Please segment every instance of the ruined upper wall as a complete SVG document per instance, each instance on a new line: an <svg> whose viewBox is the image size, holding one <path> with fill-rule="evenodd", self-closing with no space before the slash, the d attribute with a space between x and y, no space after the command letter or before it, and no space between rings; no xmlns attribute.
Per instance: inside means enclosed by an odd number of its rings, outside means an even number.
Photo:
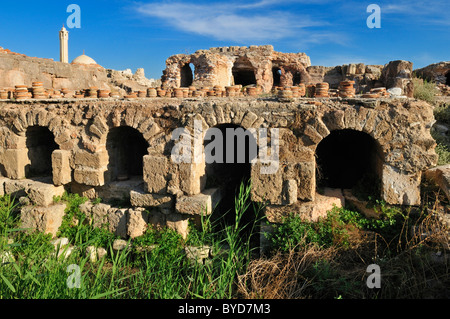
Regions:
<svg viewBox="0 0 450 319"><path fill-rule="evenodd" d="M228 47L212 48L208 50L200 50L191 55L185 54L175 55L167 59L162 78L162 88L176 88L192 86L199 88L207 87L211 88L215 86L223 87L237 85L245 86L250 85L261 87L263 92L268 93L276 86L287 87L301 84L312 85L323 82L327 82L333 90L338 88L341 81L354 81L357 93L368 93L372 88L383 87L389 89L395 87L401 88L404 95L412 98L413 90L411 79L412 75L412 62L400 60L390 62L384 65L351 64L333 67L312 66L310 59L305 53L284 53L275 51L271 45L265 46L237 47Z"/></svg>
<svg viewBox="0 0 450 319"><path fill-rule="evenodd" d="M307 77L306 68L311 65L310 58L304 53L283 53L274 51L273 46L269 45L264 46L238 47L230 47L212 48L209 50L200 50L191 55L181 54L170 57L166 62L166 67L162 80L163 87L170 88L185 86L185 77L190 75L183 74L183 67L190 64L194 65L195 69L195 76L189 85L198 87L229 86L238 84L233 73L240 70L249 71L254 72L255 84L262 87L264 92L269 92L273 86L273 67L281 68L281 84L292 85L292 81L293 75L287 75L298 73Z"/></svg>

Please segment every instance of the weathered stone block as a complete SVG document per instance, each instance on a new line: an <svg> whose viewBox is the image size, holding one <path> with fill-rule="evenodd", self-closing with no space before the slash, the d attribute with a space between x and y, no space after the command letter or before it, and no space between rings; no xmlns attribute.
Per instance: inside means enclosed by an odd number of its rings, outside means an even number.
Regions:
<svg viewBox="0 0 450 319"><path fill-rule="evenodd" d="M448 165L439 166L428 170L423 174L426 179L434 181L441 189L446 195L449 200L450 200L450 164L446 164Z"/></svg>
<svg viewBox="0 0 450 319"><path fill-rule="evenodd" d="M9 180L9 179L4 177L0 177L0 196L4 196L6 194L5 191L5 182Z"/></svg>
<svg viewBox="0 0 450 319"><path fill-rule="evenodd" d="M85 151L80 150L75 153L74 160L74 164L91 168L98 169L105 167L108 165L109 158L108 154L106 150L102 151L98 151L94 153L92 153Z"/></svg>
<svg viewBox="0 0 450 319"><path fill-rule="evenodd" d="M137 207L152 207L165 208L169 208L173 206L174 201L172 196L163 195L159 194L150 194L142 192L136 191L130 191L130 198L132 206Z"/></svg>
<svg viewBox="0 0 450 319"><path fill-rule="evenodd" d="M156 156L148 155L143 157L144 173L143 178L147 188L148 192L153 193L162 193L166 192L167 186L167 182L166 178L168 173L168 161L167 157L161 156Z"/></svg>
<svg viewBox="0 0 450 319"><path fill-rule="evenodd" d="M83 197L90 198L88 199L93 199L97 198L97 196L95 188L91 186L87 185L80 184L75 182L72 182L70 185L70 189L72 193L77 194Z"/></svg>
<svg viewBox="0 0 450 319"><path fill-rule="evenodd" d="M252 166L251 176L252 180L252 189L251 193L253 201L258 202L266 202L277 205L281 205L283 201L283 173L280 168L275 174L261 174L261 168L262 164L259 162Z"/></svg>
<svg viewBox="0 0 450 319"><path fill-rule="evenodd" d="M56 196L61 196L64 194L65 190L63 186L56 186L49 184L38 182L33 182L27 186L25 190L29 198L35 205L40 206L48 206L52 204L54 200L52 199Z"/></svg>
<svg viewBox="0 0 450 319"><path fill-rule="evenodd" d="M111 209L111 206L107 204L101 203L100 203L91 207L91 215L88 215L89 222L93 224L94 227L100 228L108 222L108 214ZM89 209L89 204L86 204L86 209Z"/></svg>
<svg viewBox="0 0 450 319"><path fill-rule="evenodd" d="M28 156L28 148L22 148L20 149L6 149L3 154L1 158L5 173L7 178L16 179L21 179L25 178L26 174L26 166L30 164Z"/></svg>
<svg viewBox="0 0 450 319"><path fill-rule="evenodd" d="M129 209L128 212L127 231L127 235L131 238L135 238L143 235L145 232L147 228L148 220L148 213L144 210L146 209Z"/></svg>
<svg viewBox="0 0 450 319"><path fill-rule="evenodd" d="M297 182L294 180L288 180L284 182L283 197L283 202L284 204L289 205L293 204L298 201L297 200L297 193L298 189Z"/></svg>
<svg viewBox="0 0 450 319"><path fill-rule="evenodd" d="M265 209L265 214L269 222L274 223L281 223L284 217L288 217L292 213L298 214L300 216L304 219L310 221L316 221L320 218L326 217L328 212L335 206L339 208L345 206L345 199L340 189L325 189L325 194L315 194L315 200L310 202L298 202L292 205L281 206L279 205L268 205Z"/></svg>
<svg viewBox="0 0 450 319"><path fill-rule="evenodd" d="M382 180L382 198L388 203L394 205L412 205L410 206L420 205L421 200L420 195L421 172L414 174L406 174L389 165L383 165Z"/></svg>
<svg viewBox="0 0 450 319"><path fill-rule="evenodd" d="M127 227L128 213L128 209L121 209L111 208L110 210L109 208L107 219L108 223L109 231L122 238L127 238Z"/></svg>
<svg viewBox="0 0 450 319"><path fill-rule="evenodd" d="M27 195L26 192L27 187L32 183L33 183L33 181L26 179L18 180L10 179L6 179L4 182L4 187L5 193L10 195L16 198L19 198Z"/></svg>
<svg viewBox="0 0 450 319"><path fill-rule="evenodd" d="M103 186L105 183L105 177L104 179L106 169L95 169L83 167L80 167L75 169L74 174L74 179L77 183L82 184L84 184L90 186Z"/></svg>
<svg viewBox="0 0 450 319"><path fill-rule="evenodd" d="M176 211L181 214L194 215L210 215L216 207L219 202L222 198L222 195L219 188L215 188L206 190L199 194L191 196L184 196L177 198L176 207Z"/></svg>
<svg viewBox="0 0 450 319"><path fill-rule="evenodd" d="M181 215L177 214L171 214L166 217L166 224L168 228L173 230L180 234L185 240L188 236L189 232L189 219Z"/></svg>
<svg viewBox="0 0 450 319"><path fill-rule="evenodd" d="M62 223L63 218L65 214L66 204L57 204L47 207L29 206L23 207L21 211L21 215L22 227L36 230L47 234L51 234L56 237L58 230Z"/></svg>
<svg viewBox="0 0 450 319"><path fill-rule="evenodd" d="M204 188L206 184L206 162L196 163L191 164L183 163L179 164L180 183L180 187L181 191L182 191L188 195L195 195L200 193Z"/></svg>
<svg viewBox="0 0 450 319"><path fill-rule="evenodd" d="M52 161L53 183L58 186L69 184L72 180L72 172L70 164L71 151L55 150L52 154Z"/></svg>

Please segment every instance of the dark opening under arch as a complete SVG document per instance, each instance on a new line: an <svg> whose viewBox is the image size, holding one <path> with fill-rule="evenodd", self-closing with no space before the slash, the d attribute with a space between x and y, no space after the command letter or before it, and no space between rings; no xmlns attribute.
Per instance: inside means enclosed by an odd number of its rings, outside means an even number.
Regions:
<svg viewBox="0 0 450 319"><path fill-rule="evenodd" d="M279 67L275 67L272 69L273 77L273 86L280 86L281 82L281 78L282 72L280 68Z"/></svg>
<svg viewBox="0 0 450 319"><path fill-rule="evenodd" d="M296 71L293 75L293 85L295 86L299 86L297 85L301 84L302 78L301 72L300 71Z"/></svg>
<svg viewBox="0 0 450 319"><path fill-rule="evenodd" d="M192 85L194 80L194 72L193 65L191 64L185 64L181 69L181 81L180 86L183 87L188 87Z"/></svg>
<svg viewBox="0 0 450 319"><path fill-rule="evenodd" d="M122 127L112 128L107 135L107 139L106 146L109 157L108 169L110 181L125 180L134 177L143 177L143 158L148 152L148 143L140 132L133 128L124 126L126 127Z"/></svg>
<svg viewBox="0 0 450 319"><path fill-rule="evenodd" d="M251 176L251 161L257 156L258 148L256 139L240 126L232 124L222 124L211 129L206 132L205 141L206 171L207 177L206 188L220 188L222 192L222 199L216 208L213 213L212 219L216 221L220 220L227 225L232 224L235 220L235 212L234 208L235 198L238 194L241 183L248 185ZM253 211L248 211L244 213L244 224L255 218ZM249 210L254 209L251 206ZM222 136L221 138L216 135Z"/></svg>
<svg viewBox="0 0 450 319"><path fill-rule="evenodd" d="M347 129L334 131L319 143L316 150L316 155L317 167L316 178L318 187L325 187L347 189L357 188L361 193L369 195L379 195L379 190L378 185L381 178L381 173L383 160L383 156L381 148L377 142L369 135L363 132Z"/></svg>
<svg viewBox="0 0 450 319"><path fill-rule="evenodd" d="M54 134L46 127L37 126L33 126L27 128L26 135L26 146L28 150L28 156L30 163L25 169L25 174L26 178L52 176L52 152L60 147L55 142Z"/></svg>
<svg viewBox="0 0 450 319"><path fill-rule="evenodd" d="M450 71L448 71L445 76L446 76L446 83L445 84L449 86L450 86Z"/></svg>
<svg viewBox="0 0 450 319"><path fill-rule="evenodd" d="M239 58L234 64L232 71L232 72L234 79L234 84L237 85L247 86L250 85L255 85L256 83L255 69L247 58Z"/></svg>

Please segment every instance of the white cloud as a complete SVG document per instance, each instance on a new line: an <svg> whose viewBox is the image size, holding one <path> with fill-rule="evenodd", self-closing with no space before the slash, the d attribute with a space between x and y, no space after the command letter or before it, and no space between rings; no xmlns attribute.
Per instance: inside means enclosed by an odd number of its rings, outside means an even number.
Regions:
<svg viewBox="0 0 450 319"><path fill-rule="evenodd" d="M284 11L277 11L276 9L262 10L268 6L270 7L280 2L280 0L262 0L258 2L246 4L218 3L203 5L177 2L163 3L140 4L137 8L137 11L144 16L158 18L163 20L174 27L179 30L213 38L217 40L239 42L243 43L250 41L260 42L265 41L272 41L294 37L305 28L324 25L328 23L313 20L312 18L306 15L294 15ZM254 13L251 9L259 8ZM314 37L313 32L309 36Z"/></svg>

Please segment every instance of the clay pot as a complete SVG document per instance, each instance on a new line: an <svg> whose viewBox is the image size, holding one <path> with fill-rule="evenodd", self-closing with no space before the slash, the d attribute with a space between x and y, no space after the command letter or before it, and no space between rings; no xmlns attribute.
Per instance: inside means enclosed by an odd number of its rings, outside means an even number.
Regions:
<svg viewBox="0 0 450 319"><path fill-rule="evenodd" d="M149 88L147 91L147 96L151 98L154 98L158 96L157 94L157 90L154 88Z"/></svg>
<svg viewBox="0 0 450 319"><path fill-rule="evenodd" d="M165 97L166 95L166 90L160 89L158 89L157 92L157 96L160 97Z"/></svg>

